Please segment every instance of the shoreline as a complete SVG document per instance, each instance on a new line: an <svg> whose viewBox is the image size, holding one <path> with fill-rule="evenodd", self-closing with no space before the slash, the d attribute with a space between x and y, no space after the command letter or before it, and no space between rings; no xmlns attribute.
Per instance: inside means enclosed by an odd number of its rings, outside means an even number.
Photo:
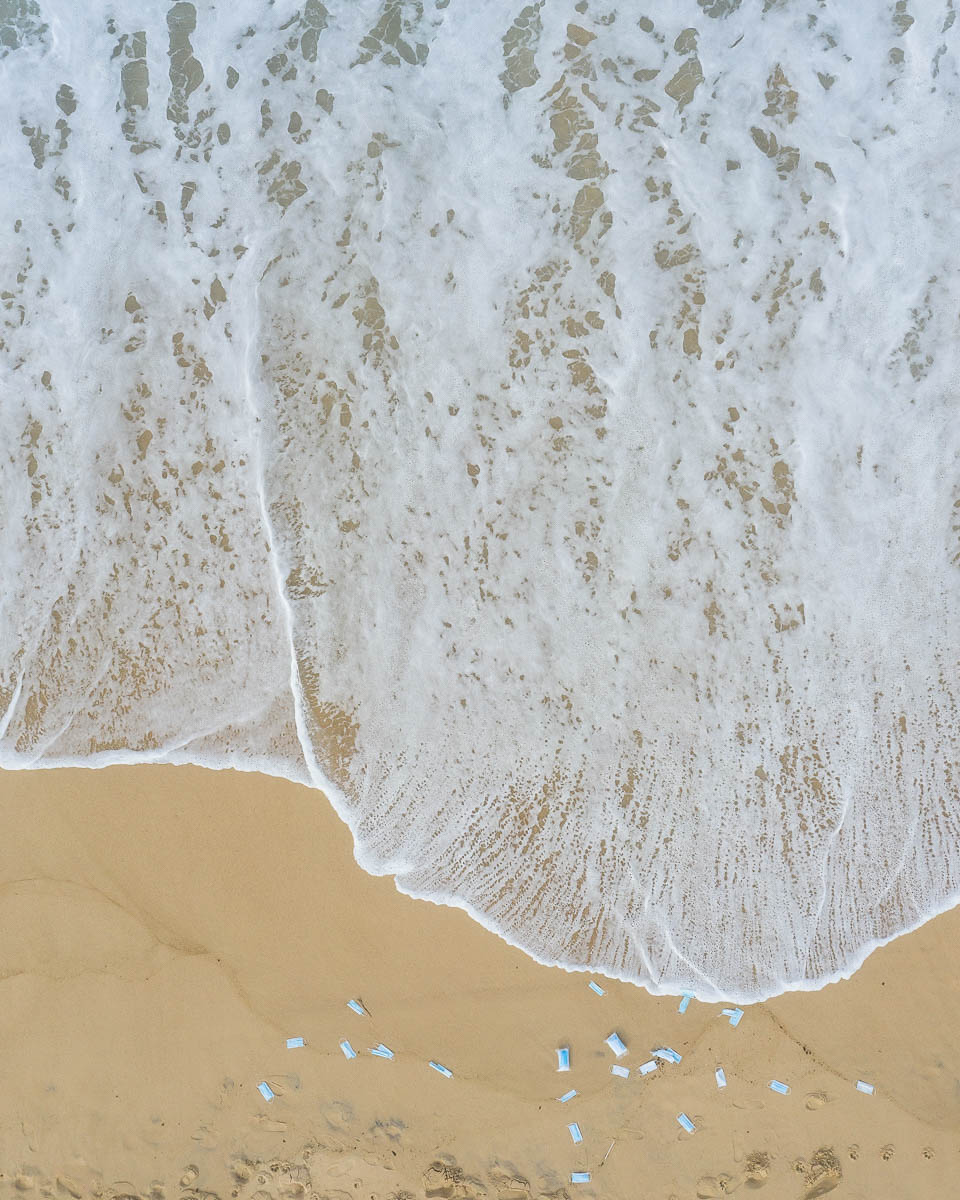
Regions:
<svg viewBox="0 0 960 1200"><path fill-rule="evenodd" d="M651 1196L709 1196L770 1183L770 1195L822 1195L843 1181L842 1195L922 1197L960 1171L960 912L956 908L873 952L850 980L748 1006L737 1029L713 1005L693 1001L681 1015L675 999L605 979L603 998L588 990L588 975L540 965L454 908L411 899L354 863L349 830L313 789L252 773L143 765L2 773L6 834L0 857L0 1057L9 1083L0 1105L0 1187L94 1194L251 1196L348 1195L522 1199L559 1194L633 1197L642 1177ZM642 1078L635 1069L661 1044L676 1048L683 1060ZM603 1042L615 1029L630 1052L617 1061ZM571 1046L572 1071L557 1074L555 1049ZM391 1062L366 1053L380 1041L396 1054ZM357 997L373 1016L361 1019L345 1007ZM348 1062L338 1047L348 1037L360 1055ZM580 1124L585 1141L575 1147L565 1126ZM615 1060L632 1069L628 1080L609 1074ZM277 1094L268 1105L255 1089L262 1080ZM876 1085L873 1097L855 1091L857 1078ZM572 1171L591 1171L590 1184L571 1184ZM771 1078L790 1085L786 1097L769 1091ZM431 1059L454 1071L450 1080L429 1068ZM676 1122L683 1111L697 1128L689 1135ZM300 1035L307 1045L287 1051L284 1039ZM564 1106L555 1098L572 1087L580 1094ZM724 1067L728 1087L716 1088L716 1066Z"/></svg>
<svg viewBox="0 0 960 1200"><path fill-rule="evenodd" d="M653 997L680 997L688 994L702 1003L752 1005L767 1003L786 995L818 992L829 986L851 979L875 952L919 930L932 921L960 908L960 892L922 918L885 938L873 940L864 946L846 966L823 979L790 981L777 991L751 996L741 992L727 992L703 999L694 988L661 988L656 984L628 978L603 968L545 960L493 925L486 914L455 895L445 900L404 888L389 871L378 871L361 863L356 856L355 835L349 820L344 814L341 794L334 783L327 789L270 770L265 766L219 766L188 762L151 761L132 753L128 760L101 762L102 754L66 766L56 763L37 762L28 767L12 768L0 766L0 779L10 775L42 771L58 772L148 768L199 771L261 777L286 785L305 789L315 796L318 805L329 805L350 836L352 861L368 877L392 879L397 893L412 900L462 912L477 926L542 967L583 976L595 975L610 982L638 988Z"/></svg>

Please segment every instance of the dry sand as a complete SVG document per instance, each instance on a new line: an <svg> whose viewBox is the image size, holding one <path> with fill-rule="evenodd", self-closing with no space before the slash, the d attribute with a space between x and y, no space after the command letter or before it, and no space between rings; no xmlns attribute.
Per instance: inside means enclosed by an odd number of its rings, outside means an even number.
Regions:
<svg viewBox="0 0 960 1200"><path fill-rule="evenodd" d="M584 976L538 966L457 912L400 896L389 879L370 879L354 864L349 834L320 794L264 777L186 768L138 768L1 774L3 829L0 855L0 1189L9 1195L193 1197L382 1200L430 1196L514 1200L551 1196L655 1198L748 1195L909 1200L960 1194L960 910L876 952L851 981L749 1008L735 1030L713 1005L693 1004L680 1016L676 1002L616 983L596 997ZM683 1054L682 1063L640 1079L634 1069L663 1043ZM602 1040L615 1029L628 1045L629 1080L611 1077L612 1055ZM557 1074L555 1048L570 1045L574 1069ZM380 1040L395 1050L392 1063L365 1053ZM337 1046L345 1036L363 1053L348 1063ZM371 1016L358 1018L344 1004L360 996ZM451 1081L428 1069L432 1057L456 1072ZM698 1126L691 1136L675 1120L683 1110ZM876 1084L872 1098L854 1090L858 1077ZM767 1089L774 1076L790 1085L788 1097ZM582 1126L583 1145L573 1146L566 1123ZM262 1079L277 1093L268 1105L256 1090ZM570 1184L575 1170L592 1171L591 1184ZM729 1086L716 1089L715 1066L723 1065ZM563 1106L555 1098L570 1087L581 1094ZM292 1035L306 1038L305 1049L284 1048Z"/></svg>

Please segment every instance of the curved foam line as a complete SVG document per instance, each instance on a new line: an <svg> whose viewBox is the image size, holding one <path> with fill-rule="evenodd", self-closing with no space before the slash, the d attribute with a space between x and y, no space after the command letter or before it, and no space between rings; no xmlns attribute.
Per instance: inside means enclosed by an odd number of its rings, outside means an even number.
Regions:
<svg viewBox="0 0 960 1200"><path fill-rule="evenodd" d="M485 915L469 903L458 898L430 895L405 886L394 876L396 891L412 899L462 911L483 928L542 966L560 969L572 974L594 975L640 988L655 996L681 996L688 993L699 1002L749 1005L766 1002L788 992L813 992L853 976L874 951L918 929L929 921L960 905L960 889L915 921L887 937L869 941L840 969L817 980L785 979L778 988L752 993L741 991L724 992L698 990L685 983L643 981L601 966L570 963L540 956L500 929ZM100 769L115 765L164 765L164 752L151 753L115 750L87 758L68 757L56 762L32 762L27 765L9 758L0 767L10 770ZM389 876L394 873L388 869L378 869L365 858L346 810L345 795L334 786L330 793L318 786L351 833L354 861L370 876ZM300 785L281 769L266 771L251 766L224 762L220 764L197 762L196 767L211 770L239 770L249 773L262 773Z"/></svg>

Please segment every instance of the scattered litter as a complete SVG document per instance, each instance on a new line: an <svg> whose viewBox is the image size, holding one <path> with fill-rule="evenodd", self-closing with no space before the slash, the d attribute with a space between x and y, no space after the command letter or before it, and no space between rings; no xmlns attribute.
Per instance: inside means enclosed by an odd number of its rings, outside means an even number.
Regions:
<svg viewBox="0 0 960 1200"><path fill-rule="evenodd" d="M627 1053L627 1048L618 1034L615 1032L609 1035L604 1041L617 1057L621 1057Z"/></svg>
<svg viewBox="0 0 960 1200"><path fill-rule="evenodd" d="M740 1008L734 1008L732 1009L723 1009L721 1013L729 1018L729 1024L734 1027L738 1025L744 1014Z"/></svg>
<svg viewBox="0 0 960 1200"><path fill-rule="evenodd" d="M615 1144L615 1140L611 1142L611 1143L600 1164L601 1168L603 1166L612 1149Z"/></svg>
<svg viewBox="0 0 960 1200"><path fill-rule="evenodd" d="M370 1054L374 1056L386 1059L393 1059L394 1055L392 1051L381 1042L377 1047L369 1049Z"/></svg>
<svg viewBox="0 0 960 1200"><path fill-rule="evenodd" d="M590 1172L573 1172L571 1175L571 1183L589 1183L591 1178Z"/></svg>
<svg viewBox="0 0 960 1200"><path fill-rule="evenodd" d="M676 1118L679 1124L689 1133L693 1133L695 1130L695 1126L688 1116L684 1113L680 1113Z"/></svg>
<svg viewBox="0 0 960 1200"><path fill-rule="evenodd" d="M357 1053L348 1040L342 1040L339 1044L343 1053L347 1059L351 1059L357 1057Z"/></svg>
<svg viewBox="0 0 960 1200"><path fill-rule="evenodd" d="M447 1078L453 1078L453 1073L448 1068L432 1060L429 1061L429 1066L439 1073Z"/></svg>
<svg viewBox="0 0 960 1200"><path fill-rule="evenodd" d="M568 1047L563 1047L556 1050L558 1061L557 1072L570 1071L570 1051Z"/></svg>
<svg viewBox="0 0 960 1200"><path fill-rule="evenodd" d="M874 1085L860 1080L858 1080L855 1085L857 1090L865 1094L872 1095L875 1090Z"/></svg>
<svg viewBox="0 0 960 1200"><path fill-rule="evenodd" d="M681 1063L682 1056L669 1047L657 1049L652 1052L654 1056L676 1064Z"/></svg>
<svg viewBox="0 0 960 1200"><path fill-rule="evenodd" d="M347 1002L347 1006L353 1011L359 1015L367 1015L365 1010L361 1003L357 1000L352 999Z"/></svg>
<svg viewBox="0 0 960 1200"><path fill-rule="evenodd" d="M574 1122L569 1124L568 1127L572 1140L575 1144L579 1144L583 1139L579 1124Z"/></svg>
<svg viewBox="0 0 960 1200"><path fill-rule="evenodd" d="M684 993L677 1011L682 1014L686 1011L691 999L693 998L691 994L687 993Z"/></svg>
<svg viewBox="0 0 960 1200"><path fill-rule="evenodd" d="M727 1083L724 1071L722 1067L718 1067L715 1072L715 1075L718 1089L723 1088L727 1085Z"/></svg>
<svg viewBox="0 0 960 1200"><path fill-rule="evenodd" d="M268 1084L264 1081L258 1085L258 1089L265 1101L269 1102L273 1100L275 1096L275 1094Z"/></svg>
<svg viewBox="0 0 960 1200"><path fill-rule="evenodd" d="M304 1047L305 1045L305 1041L303 1037L295 1037L286 1039L286 1047L289 1049Z"/></svg>
<svg viewBox="0 0 960 1200"><path fill-rule="evenodd" d="M590 989L596 993L597 995L602 996L605 994L605 990L597 983L595 981L591 980L588 985Z"/></svg>
<svg viewBox="0 0 960 1200"><path fill-rule="evenodd" d="M790 1090L789 1086L777 1080L771 1080L769 1084L770 1089L783 1095L787 1095Z"/></svg>
<svg viewBox="0 0 960 1200"><path fill-rule="evenodd" d="M638 1069L640 1074L643 1076L657 1070L657 1063L652 1059L640 1065Z"/></svg>
<svg viewBox="0 0 960 1200"><path fill-rule="evenodd" d="M630 1074L630 1069L619 1065L611 1065L611 1072L612 1074L622 1078L628 1078Z"/></svg>
<svg viewBox="0 0 960 1200"><path fill-rule="evenodd" d="M579 1094L577 1092L575 1089L571 1089L562 1096L558 1098L559 1102L563 1103L567 1102Z"/></svg>

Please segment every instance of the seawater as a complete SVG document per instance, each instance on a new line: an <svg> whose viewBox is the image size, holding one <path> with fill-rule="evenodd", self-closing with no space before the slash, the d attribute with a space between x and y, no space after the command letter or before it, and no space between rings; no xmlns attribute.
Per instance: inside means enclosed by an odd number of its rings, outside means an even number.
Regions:
<svg viewBox="0 0 960 1200"><path fill-rule="evenodd" d="M958 40L954 1L674 0L670 3L420 0L168 2L0 0L0 716L0 764L14 768L152 761L259 770L322 787L352 828L359 862L414 895L458 906L539 959L701 997L752 1000L848 974L872 947L958 901L960 879L958 600L960 596Z"/></svg>

